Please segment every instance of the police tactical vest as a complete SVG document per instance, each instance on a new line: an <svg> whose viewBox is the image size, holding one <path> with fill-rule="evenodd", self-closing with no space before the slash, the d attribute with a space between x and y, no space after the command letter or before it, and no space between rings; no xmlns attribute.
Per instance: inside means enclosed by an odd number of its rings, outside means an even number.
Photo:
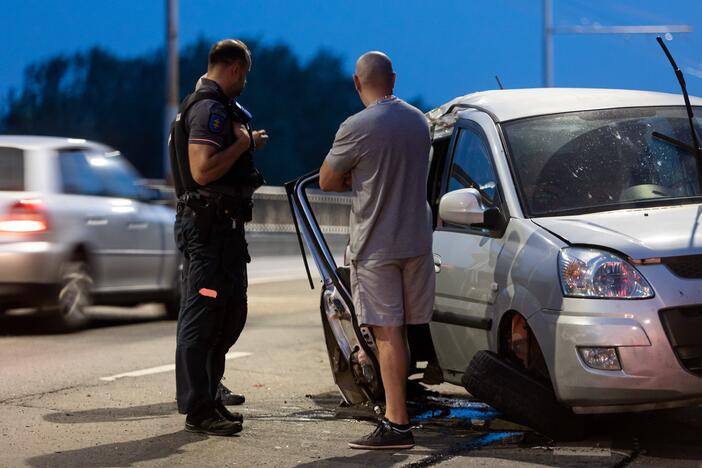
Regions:
<svg viewBox="0 0 702 468"><path fill-rule="evenodd" d="M189 161L188 150L189 134L186 128L186 116L189 109L197 102L208 99L220 102L227 110L229 116L232 121L239 121L237 114L233 112L228 97L222 93L206 89L201 89L187 96L181 104L180 111L172 123L169 135L169 159L175 190L178 197L187 192L196 191L201 188L207 188L215 191L219 188L226 192L226 188L234 189L243 188L254 190L263 184L263 178L254 165L252 154L250 150L241 155L237 161L228 172L219 179L205 186L200 185L193 179ZM251 131L247 126L251 137Z"/></svg>

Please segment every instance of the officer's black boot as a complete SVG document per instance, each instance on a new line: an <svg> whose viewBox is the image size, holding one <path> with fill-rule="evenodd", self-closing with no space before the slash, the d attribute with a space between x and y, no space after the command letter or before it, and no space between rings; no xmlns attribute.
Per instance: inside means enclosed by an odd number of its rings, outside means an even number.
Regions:
<svg viewBox="0 0 702 468"><path fill-rule="evenodd" d="M240 405L245 402L245 397L244 395L232 393L229 389L220 382L218 386L216 399L222 401L223 404L227 406Z"/></svg>
<svg viewBox="0 0 702 468"><path fill-rule="evenodd" d="M243 416L241 413L229 411L224 404L220 401L215 401L215 409L217 413L225 419L229 421L243 423Z"/></svg>
<svg viewBox="0 0 702 468"><path fill-rule="evenodd" d="M225 436L230 436L242 431L242 426L241 422L235 421L231 421L225 418L217 411L213 408L197 412L189 413L186 418L185 430L189 432L202 433L210 435Z"/></svg>

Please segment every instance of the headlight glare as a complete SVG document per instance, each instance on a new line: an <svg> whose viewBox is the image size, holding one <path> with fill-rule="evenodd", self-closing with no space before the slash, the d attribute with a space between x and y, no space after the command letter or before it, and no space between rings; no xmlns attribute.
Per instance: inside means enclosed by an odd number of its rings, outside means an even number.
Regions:
<svg viewBox="0 0 702 468"><path fill-rule="evenodd" d="M594 298L611 298L624 299L647 298L653 297L653 290L644 277L627 261L612 253L595 249L575 247L561 249L559 257L559 271L563 295L571 297Z"/></svg>

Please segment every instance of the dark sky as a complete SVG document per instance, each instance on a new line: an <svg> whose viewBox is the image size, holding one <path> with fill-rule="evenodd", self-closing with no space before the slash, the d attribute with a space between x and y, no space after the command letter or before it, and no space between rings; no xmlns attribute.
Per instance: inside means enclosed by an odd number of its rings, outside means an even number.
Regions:
<svg viewBox="0 0 702 468"><path fill-rule="evenodd" d="M350 74L356 57L367 50L378 49L386 52L393 58L398 77L397 94L408 99L420 95L431 105L438 105L458 95L495 87L494 75L499 74L506 87L534 87L542 84L542 0L248 0L180 0L180 22L181 44L187 44L199 36L215 39L226 37L255 37L267 43L287 42L305 61L322 47L341 54ZM100 45L122 56L128 56L158 49L164 42L165 0L0 0L0 30L4 36L0 54L0 93L21 84L23 69L30 63L58 53L68 53ZM557 35L555 50L556 86L609 87L677 91L675 78L652 36L607 36ZM691 93L702 96L702 0L554 0L556 26L581 25L692 24L695 33L676 35L668 44L686 74Z"/></svg>

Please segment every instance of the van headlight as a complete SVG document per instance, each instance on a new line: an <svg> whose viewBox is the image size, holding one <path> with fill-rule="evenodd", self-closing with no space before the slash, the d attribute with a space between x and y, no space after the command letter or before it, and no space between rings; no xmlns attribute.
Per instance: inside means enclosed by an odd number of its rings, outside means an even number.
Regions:
<svg viewBox="0 0 702 468"><path fill-rule="evenodd" d="M653 290L650 285L634 266L615 254L597 249L574 247L561 248L558 261L560 278L563 294L568 297L634 299L654 297Z"/></svg>

